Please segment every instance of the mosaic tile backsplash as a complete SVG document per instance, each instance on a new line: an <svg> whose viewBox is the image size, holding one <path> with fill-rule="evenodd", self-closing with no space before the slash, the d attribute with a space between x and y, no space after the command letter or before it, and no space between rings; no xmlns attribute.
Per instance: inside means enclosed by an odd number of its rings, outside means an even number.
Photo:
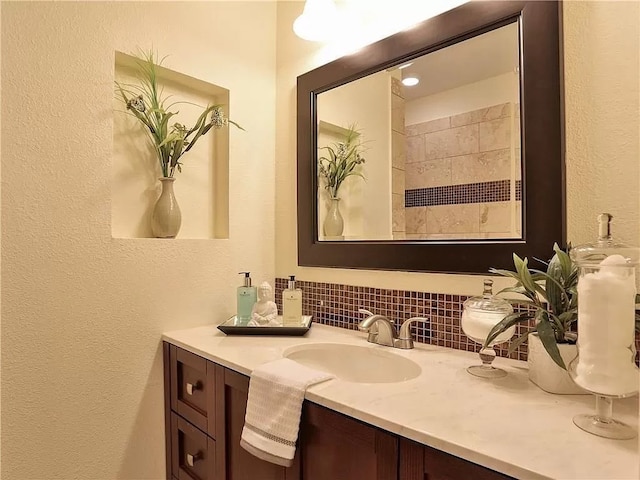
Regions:
<svg viewBox="0 0 640 480"><path fill-rule="evenodd" d="M312 315L315 322L331 326L357 330L357 324L366 317L358 312L358 308L364 308L374 313L386 316L395 323L396 329L407 319L413 317L426 317L429 321L412 326L412 332L416 341L451 348L469 351L478 351L480 346L468 338L462 331L460 324L463 303L469 296L441 294L411 291L382 289L366 287L304 281L297 281L295 285L303 290L303 314ZM281 291L287 287L287 278L276 278L275 284L276 300L279 311L283 311ZM526 342L508 357L516 359L527 360L527 347ZM494 347L499 356L507 357L507 343ZM529 327L522 325L517 327L516 336L524 332Z"/></svg>
<svg viewBox="0 0 640 480"><path fill-rule="evenodd" d="M470 296L398 290L305 281L296 281L296 285L303 290L303 314L313 316L313 321L322 324L356 330L359 322L365 318L357 309L364 308L374 313L386 316L394 322L397 331L404 320L414 317L426 317L429 321L412 326L412 332L416 341L451 348L475 352L479 351L480 345L469 339L462 331L460 323L463 304ZM507 355L508 344L495 345L495 350L499 356L522 360L527 360L527 342L523 342L511 355ZM276 302L280 313L282 311L282 291L287 287L287 278L276 278L275 283ZM517 325L515 338L527 330L534 330L532 322L530 325ZM636 335L636 349L640 352L640 335Z"/></svg>

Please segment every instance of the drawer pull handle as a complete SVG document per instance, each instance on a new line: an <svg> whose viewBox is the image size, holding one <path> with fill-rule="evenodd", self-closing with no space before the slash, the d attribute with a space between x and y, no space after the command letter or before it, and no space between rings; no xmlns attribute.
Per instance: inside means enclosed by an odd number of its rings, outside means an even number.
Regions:
<svg viewBox="0 0 640 480"><path fill-rule="evenodd" d="M198 380L195 384L187 383L186 384L187 393L190 395L193 395L194 391L202 389L202 383Z"/></svg>
<svg viewBox="0 0 640 480"><path fill-rule="evenodd" d="M186 453L186 458L187 464L191 467L193 467L196 462L201 459L202 459L202 452L198 451L195 455L187 454Z"/></svg>

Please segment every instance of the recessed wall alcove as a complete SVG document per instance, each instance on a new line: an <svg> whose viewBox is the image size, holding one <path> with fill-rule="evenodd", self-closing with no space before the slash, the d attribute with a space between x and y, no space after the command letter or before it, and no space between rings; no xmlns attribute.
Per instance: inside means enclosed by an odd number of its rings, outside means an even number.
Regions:
<svg viewBox="0 0 640 480"><path fill-rule="evenodd" d="M114 94L113 108L112 215L111 231L114 238L152 238L150 222L151 211L160 192L158 179L161 175L159 163L151 142L142 124L132 116L126 113L126 107ZM183 163L182 172L176 172L174 188L176 197L182 213L182 225L177 238L229 238L229 127L224 127L210 132L199 139L197 144L180 159ZM170 124L177 122L191 128L206 105L222 104L226 115L232 118L229 109L229 90L207 82L164 67L157 68L159 86L163 89L162 98L171 96L166 103L180 102L167 110L178 113L170 119ZM135 76L136 57L115 51L115 80L122 83L139 84ZM171 55L163 63L171 65Z"/></svg>

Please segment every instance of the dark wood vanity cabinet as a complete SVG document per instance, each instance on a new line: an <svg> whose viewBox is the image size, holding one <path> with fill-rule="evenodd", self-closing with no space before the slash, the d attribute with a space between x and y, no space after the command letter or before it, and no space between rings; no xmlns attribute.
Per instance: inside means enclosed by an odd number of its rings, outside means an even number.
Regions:
<svg viewBox="0 0 640 480"><path fill-rule="evenodd" d="M216 411L220 419L216 433L217 443L218 465L215 480L299 480L299 466L296 458L292 467L286 468L261 460L249 453L240 446L240 440L243 427L247 403L249 383L249 378L226 368L216 365L216 389L218 393Z"/></svg>
<svg viewBox="0 0 640 480"><path fill-rule="evenodd" d="M298 453L301 465L301 477L305 480L333 480L344 479L397 480L398 450L398 440L396 436L312 403L304 402Z"/></svg>
<svg viewBox="0 0 640 480"><path fill-rule="evenodd" d="M247 403L249 378L165 342L163 346L165 381L165 419L168 480L469 480L503 480L509 477L440 451L421 445L307 401L304 402L298 445L293 465L286 468L263 461L246 452L239 444Z"/></svg>
<svg viewBox="0 0 640 480"><path fill-rule="evenodd" d="M248 394L249 378L165 342L163 346L165 379L165 416L167 464L167 480L299 480L299 462L297 458L292 468L286 468L258 459L244 450L239 443L244 421Z"/></svg>
<svg viewBox="0 0 640 480"><path fill-rule="evenodd" d="M406 439L400 438L400 452L398 480L508 480L513 478L460 458Z"/></svg>
<svg viewBox="0 0 640 480"><path fill-rule="evenodd" d="M163 346L165 396L166 471L168 479L187 480L206 480L214 477L217 466L215 440L215 365L198 356L165 342Z"/></svg>

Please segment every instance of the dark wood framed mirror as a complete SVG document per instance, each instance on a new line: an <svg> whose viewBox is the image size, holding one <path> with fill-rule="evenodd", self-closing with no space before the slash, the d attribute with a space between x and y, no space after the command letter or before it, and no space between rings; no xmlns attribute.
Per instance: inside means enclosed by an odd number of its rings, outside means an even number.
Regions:
<svg viewBox="0 0 640 480"><path fill-rule="evenodd" d="M556 1L473 1L307 73L297 77L297 129L298 259L300 266L444 272L486 273L490 267L512 268L512 254L545 259L551 257L554 241L563 246L566 242L561 39L561 3ZM322 188L318 170L318 148L328 144L318 139L327 124L328 99L337 91L355 86L366 92L363 81L381 73L389 76L391 116L394 110L393 93L408 99L410 94L397 93L402 67L426 58L432 67L438 63L450 72L446 94L430 92L430 121L404 126L404 117L415 117L413 104L403 103L402 138L410 143L399 148L407 164L397 169L395 150L386 148L388 169L392 173L381 182L401 189L385 192L363 181L361 189L370 188L369 198L387 197L387 205L372 212L372 218L386 218L388 232L380 234L327 235L318 216L323 215ZM499 105L477 103L483 108L460 110L438 119L432 98L451 98L454 88L471 90L470 84L460 87L460 78L468 77L475 88L488 75L505 42L501 31L512 33L516 67L505 66L514 72L516 99ZM512 153L511 163L500 163L508 178L496 180L486 176L486 171L501 170L493 164L486 170L487 159L500 157L502 151ZM509 209L512 223L491 233L486 221L498 208ZM464 232L455 218L459 211L474 211L471 223L480 225L478 232ZM446 157L446 184L433 184L442 174L440 157ZM328 134L339 135L348 125L335 121ZM473 64L484 74L462 72L462 65ZM444 137L456 138L456 148L441 145ZM448 130L431 131L445 119ZM464 162L476 162L483 170L468 168ZM465 130L473 132L472 138L459 140ZM452 225L452 233L441 231L444 224ZM490 93L482 93L480 99L489 102ZM363 176L374 177L373 170L364 170ZM365 218L358 223L368 225L376 222ZM438 84L435 72L428 86ZM507 125L508 136L503 135L500 125ZM374 143L385 145L380 137L374 137ZM392 118L390 134L396 138ZM373 169L373 160L363 166ZM362 206L353 209L361 216ZM345 113L339 106L332 111ZM350 96L345 89L341 98ZM494 36L497 43L487 43Z"/></svg>

